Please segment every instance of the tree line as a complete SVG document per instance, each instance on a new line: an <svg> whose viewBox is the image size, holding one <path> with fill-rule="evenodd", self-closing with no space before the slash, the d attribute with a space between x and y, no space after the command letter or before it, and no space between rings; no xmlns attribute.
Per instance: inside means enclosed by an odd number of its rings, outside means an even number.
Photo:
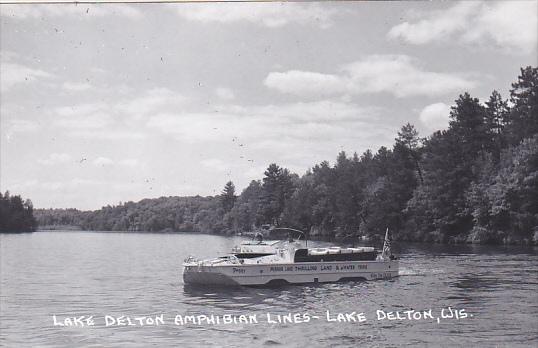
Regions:
<svg viewBox="0 0 538 348"><path fill-rule="evenodd" d="M30 232L35 230L37 226L37 222L33 215L33 207L32 202L28 199L24 201L19 195L11 195L9 191L7 191L3 195L0 191L0 232L8 232L12 233L21 232Z"/></svg>
<svg viewBox="0 0 538 348"><path fill-rule="evenodd" d="M505 99L495 90L485 103L467 93L459 95L451 109L448 128L422 139L412 124L405 124L397 134L392 148L382 147L374 153L368 150L361 154L340 152L333 166L326 161L316 164L301 177L276 164L270 164L261 180L254 180L237 196L233 182L227 182L221 195L212 197L164 197L110 206L88 213L75 210L38 210L36 216L40 225L74 224L84 229L100 230L193 231L228 233L252 230L256 226L268 224L298 228L309 232L311 237L341 238L363 236L374 237L382 235L387 227L391 229L395 238L401 240L452 243L538 243L538 68L525 67L511 87L509 99Z"/></svg>

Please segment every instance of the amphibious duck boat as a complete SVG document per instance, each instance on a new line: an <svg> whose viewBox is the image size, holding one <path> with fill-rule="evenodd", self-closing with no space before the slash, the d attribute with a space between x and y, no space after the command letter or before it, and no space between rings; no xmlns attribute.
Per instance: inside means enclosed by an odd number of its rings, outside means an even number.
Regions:
<svg viewBox="0 0 538 348"><path fill-rule="evenodd" d="M387 230L382 251L380 252L372 247L357 247L345 248L339 247L315 248L308 248L306 237L302 240L272 241L269 245L257 244L253 245L262 245L263 249L249 244L242 244L229 255L211 259L200 260L190 257L184 261L183 279L185 284L224 285L238 285L249 286L272 285L291 283L316 283L333 282L356 279L370 280L375 279L387 279L398 276L398 260L391 254L389 234ZM298 232L305 236L303 232L287 228L279 228L287 230Z"/></svg>

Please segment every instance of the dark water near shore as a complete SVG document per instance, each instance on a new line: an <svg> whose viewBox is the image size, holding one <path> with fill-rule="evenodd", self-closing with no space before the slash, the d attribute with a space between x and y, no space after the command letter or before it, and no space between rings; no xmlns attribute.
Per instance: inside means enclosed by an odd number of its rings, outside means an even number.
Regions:
<svg viewBox="0 0 538 348"><path fill-rule="evenodd" d="M449 246L410 244L399 245L401 276L395 280L283 287L276 289L241 288L228 290L184 288L181 276L181 263L189 253L206 258L228 250L240 240L210 235L76 232L39 232L31 234L0 235L0 273L1 277L0 306L0 345L11 347L114 347L176 346L189 347L205 346L220 347L268 346L305 347L406 346L538 346L538 252L537 248ZM434 315L448 306L466 311L474 316L463 319L400 321L377 321L376 310L395 311L432 309ZM174 326L175 314L205 314L224 315L257 314L258 324ZM104 315L153 316L163 313L166 325L148 326L104 327ZM321 316L318 320L297 324L272 324L267 322L266 314L306 313ZM96 326L71 328L53 326L52 314L61 318L80 315L94 315ZM367 319L364 323L344 323L326 322L325 315L327 309L331 312L364 312Z"/></svg>

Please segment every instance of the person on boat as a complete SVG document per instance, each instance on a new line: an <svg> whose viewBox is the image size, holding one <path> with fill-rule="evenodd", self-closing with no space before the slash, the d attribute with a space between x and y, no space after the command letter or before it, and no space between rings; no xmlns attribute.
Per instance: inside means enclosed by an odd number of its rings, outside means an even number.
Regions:
<svg viewBox="0 0 538 348"><path fill-rule="evenodd" d="M256 232L255 239L258 243L259 244L261 244L263 241L263 234L259 232L257 234Z"/></svg>

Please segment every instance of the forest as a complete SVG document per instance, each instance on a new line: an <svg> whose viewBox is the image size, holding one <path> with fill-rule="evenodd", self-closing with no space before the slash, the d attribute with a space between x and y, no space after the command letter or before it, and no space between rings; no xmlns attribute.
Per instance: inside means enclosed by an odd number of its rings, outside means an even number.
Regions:
<svg viewBox="0 0 538 348"><path fill-rule="evenodd" d="M19 195L11 195L7 190L3 195L0 191L0 232L8 232L12 233L23 232L34 232L37 226L37 222L33 214L33 207L32 202L28 199L24 201Z"/></svg>
<svg viewBox="0 0 538 348"><path fill-rule="evenodd" d="M524 67L512 86L507 100L494 90L488 100L482 101L465 92L456 99L451 109L448 128L422 138L412 124L402 125L391 148L381 147L375 153L369 150L361 154L340 152L333 166L327 160L317 164L300 176L276 164L269 165L261 179L252 181L240 194L236 194L234 184L228 181L220 195L209 197L164 197L104 207L95 211L81 211L74 209L38 209L34 211L39 226L76 226L85 230L128 231L189 231L227 234L250 230L263 224L292 227L307 231L311 238L377 237L383 234L388 226L395 240L445 243L538 244L538 68Z"/></svg>

